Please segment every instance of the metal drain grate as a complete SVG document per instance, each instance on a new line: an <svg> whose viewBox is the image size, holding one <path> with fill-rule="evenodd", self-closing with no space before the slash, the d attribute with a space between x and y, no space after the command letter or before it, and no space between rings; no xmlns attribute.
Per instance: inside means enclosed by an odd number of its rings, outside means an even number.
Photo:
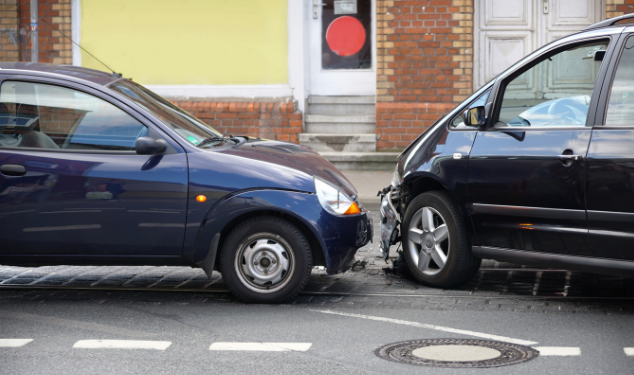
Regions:
<svg viewBox="0 0 634 375"><path fill-rule="evenodd" d="M397 362L418 365L440 367L448 367L479 368L496 367L515 364L531 360L539 355L538 351L529 347L496 341L480 340L445 339L421 340L407 341L390 344L377 349L375 353L378 357Z"/></svg>

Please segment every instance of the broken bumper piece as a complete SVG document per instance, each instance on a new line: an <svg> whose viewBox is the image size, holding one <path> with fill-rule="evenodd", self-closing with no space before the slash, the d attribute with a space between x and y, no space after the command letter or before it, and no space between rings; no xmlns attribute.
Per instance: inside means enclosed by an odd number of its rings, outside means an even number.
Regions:
<svg viewBox="0 0 634 375"><path fill-rule="evenodd" d="M397 226L400 221L395 208L391 200L391 192L389 191L383 194L380 211L380 230L381 236L380 247L381 253L384 259L387 260L389 253L389 249L391 245L397 242L399 232Z"/></svg>

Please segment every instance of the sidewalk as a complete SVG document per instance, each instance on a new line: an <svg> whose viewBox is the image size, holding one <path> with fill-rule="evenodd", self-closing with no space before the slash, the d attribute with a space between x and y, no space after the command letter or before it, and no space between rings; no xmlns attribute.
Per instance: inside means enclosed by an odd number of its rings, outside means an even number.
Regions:
<svg viewBox="0 0 634 375"><path fill-rule="evenodd" d="M389 171L366 171L344 170L342 172L355 187L358 192L358 198L360 202L370 210L377 210L380 206L380 201L377 195L378 191L390 185L393 172Z"/></svg>

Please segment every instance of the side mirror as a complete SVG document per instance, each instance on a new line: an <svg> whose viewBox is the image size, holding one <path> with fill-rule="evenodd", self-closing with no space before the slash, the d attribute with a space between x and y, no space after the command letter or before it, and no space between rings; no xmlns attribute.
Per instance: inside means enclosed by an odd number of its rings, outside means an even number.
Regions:
<svg viewBox="0 0 634 375"><path fill-rule="evenodd" d="M467 126L471 126L476 127L485 125L486 119L485 114L485 110L484 106L478 106L466 110L462 115L464 124Z"/></svg>
<svg viewBox="0 0 634 375"><path fill-rule="evenodd" d="M587 56L582 58L583 59L592 59L599 62L603 61L604 58L607 51L605 50L593 50L587 52Z"/></svg>
<svg viewBox="0 0 634 375"><path fill-rule="evenodd" d="M599 62L603 61L607 51L605 50L598 50L594 52L594 56L593 60L595 61L599 61Z"/></svg>
<svg viewBox="0 0 634 375"><path fill-rule="evenodd" d="M166 142L163 140L156 140L152 138L148 137L140 137L136 140L135 147L136 153L142 155L153 155L162 153L166 148Z"/></svg>

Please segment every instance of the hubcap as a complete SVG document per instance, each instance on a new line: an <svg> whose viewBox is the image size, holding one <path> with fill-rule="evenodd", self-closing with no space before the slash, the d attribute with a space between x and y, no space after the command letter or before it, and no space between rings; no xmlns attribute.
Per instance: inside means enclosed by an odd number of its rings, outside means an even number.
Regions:
<svg viewBox="0 0 634 375"><path fill-rule="evenodd" d="M272 293L284 287L289 281L294 268L293 255L291 248L285 240L277 235L270 233L261 233L250 236L247 240L243 242L235 258L235 266L236 272L243 284L248 288L259 293Z"/></svg>
<svg viewBox="0 0 634 375"><path fill-rule="evenodd" d="M447 225L444 219L437 210L431 207L423 207L416 212L412 218L409 225L408 232L409 243L408 250L412 259L423 274L430 275L434 275L438 273L445 267L449 255L450 241Z"/></svg>

